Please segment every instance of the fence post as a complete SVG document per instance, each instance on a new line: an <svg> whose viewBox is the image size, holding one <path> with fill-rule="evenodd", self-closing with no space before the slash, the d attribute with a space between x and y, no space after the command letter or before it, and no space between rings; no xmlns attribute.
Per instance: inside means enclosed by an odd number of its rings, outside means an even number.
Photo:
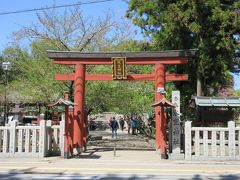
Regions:
<svg viewBox="0 0 240 180"><path fill-rule="evenodd" d="M60 122L60 139L59 144L60 148L59 146L60 150L60 153L61 157L64 157L64 146L65 132L65 115L62 115L62 118Z"/></svg>
<svg viewBox="0 0 240 180"><path fill-rule="evenodd" d="M40 123L40 130L39 145L39 153L40 157L45 157L46 155L46 148L47 150L46 143L46 122L45 120L41 120Z"/></svg>
<svg viewBox="0 0 240 180"><path fill-rule="evenodd" d="M235 160L235 156L236 152L235 147L235 122L231 121L228 121L229 137L228 141L229 151L229 159L231 160Z"/></svg>
<svg viewBox="0 0 240 180"><path fill-rule="evenodd" d="M52 151L52 122L51 120L47 120L46 123L46 155L51 155Z"/></svg>
<svg viewBox="0 0 240 180"><path fill-rule="evenodd" d="M9 153L10 152L9 148L10 138L9 137L11 129L10 130L6 129L4 129L3 134L3 145L2 152L5 153Z"/></svg>
<svg viewBox="0 0 240 180"><path fill-rule="evenodd" d="M191 155L192 151L191 147L192 149L191 140L192 142L191 133L191 124L192 122L190 121L186 121L185 124L185 159L187 160L191 160Z"/></svg>
<svg viewBox="0 0 240 180"><path fill-rule="evenodd" d="M10 150L10 153L13 158L15 153L16 147L16 121L12 121L10 125L10 148L9 146Z"/></svg>

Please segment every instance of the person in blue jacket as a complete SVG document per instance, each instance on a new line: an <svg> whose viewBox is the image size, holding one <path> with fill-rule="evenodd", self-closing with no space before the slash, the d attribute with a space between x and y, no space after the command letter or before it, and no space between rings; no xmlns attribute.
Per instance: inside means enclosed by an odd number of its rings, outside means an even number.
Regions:
<svg viewBox="0 0 240 180"><path fill-rule="evenodd" d="M132 135L136 135L137 121L136 117L132 117L131 119L132 131Z"/></svg>
<svg viewBox="0 0 240 180"><path fill-rule="evenodd" d="M112 138L115 139L117 138L117 130L119 127L117 120L116 121L115 117L113 117L110 123L110 126L112 130Z"/></svg>

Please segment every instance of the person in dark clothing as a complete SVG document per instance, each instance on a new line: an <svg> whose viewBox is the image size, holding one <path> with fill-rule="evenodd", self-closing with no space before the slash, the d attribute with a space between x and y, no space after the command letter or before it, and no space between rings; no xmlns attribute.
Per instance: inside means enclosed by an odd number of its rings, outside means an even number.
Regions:
<svg viewBox="0 0 240 180"><path fill-rule="evenodd" d="M131 124L131 119L128 115L126 118L127 127L128 133L129 134L130 134Z"/></svg>
<svg viewBox="0 0 240 180"><path fill-rule="evenodd" d="M112 130L112 138L115 139L117 138L117 130L119 127L117 120L116 121L115 117L113 117L110 125Z"/></svg>
<svg viewBox="0 0 240 180"><path fill-rule="evenodd" d="M121 116L119 121L121 130L123 131L124 127L124 123L125 123L123 118Z"/></svg>

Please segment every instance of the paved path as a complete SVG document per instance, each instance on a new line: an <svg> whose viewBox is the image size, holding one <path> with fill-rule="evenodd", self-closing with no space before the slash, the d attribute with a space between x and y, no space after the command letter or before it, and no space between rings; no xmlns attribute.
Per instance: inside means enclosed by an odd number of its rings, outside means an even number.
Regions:
<svg viewBox="0 0 240 180"><path fill-rule="evenodd" d="M193 179L197 180L206 179L215 179L224 180L228 179L235 180L240 179L240 162L236 161L218 162L208 162L178 161L160 160L158 155L153 152L126 151L122 151L114 158L110 152L108 157L102 152L97 152L100 158L91 159L89 158L76 158L67 160L59 157L54 157L41 159L25 158L13 158L15 159L0 158L0 179L8 178L11 179L25 179L26 177L32 179L59 179L64 177L67 179L141 179L174 179L178 180ZM136 158L132 158L133 155Z"/></svg>
<svg viewBox="0 0 240 180"><path fill-rule="evenodd" d="M115 141L117 145L117 149L124 150L135 150L144 151L151 150L155 150L155 139L145 137L139 134L137 135L128 134L126 130L123 131L119 130L118 129L117 135L118 133L117 140L113 140L111 136L111 132L110 129L108 129L104 131L90 131L90 137L91 137L89 142L88 145L89 148L95 147L104 148L113 148Z"/></svg>

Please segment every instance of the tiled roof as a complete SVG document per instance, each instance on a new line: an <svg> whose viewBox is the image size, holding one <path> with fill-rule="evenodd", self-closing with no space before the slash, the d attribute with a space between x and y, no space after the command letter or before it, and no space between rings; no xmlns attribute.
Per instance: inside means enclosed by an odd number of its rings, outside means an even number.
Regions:
<svg viewBox="0 0 240 180"><path fill-rule="evenodd" d="M240 107L240 97L211 97L197 96L193 96L192 99L195 100L195 104L198 106L203 107Z"/></svg>
<svg viewBox="0 0 240 180"><path fill-rule="evenodd" d="M74 103L71 101L62 99L61 97L57 102L54 103L49 105L50 106L71 106L69 105L73 106L77 104L75 103Z"/></svg>
<svg viewBox="0 0 240 180"><path fill-rule="evenodd" d="M165 98L163 98L159 101L154 103L151 105L152 107L161 106L168 107L166 106L171 107L176 107L176 105L172 103L164 97Z"/></svg>

